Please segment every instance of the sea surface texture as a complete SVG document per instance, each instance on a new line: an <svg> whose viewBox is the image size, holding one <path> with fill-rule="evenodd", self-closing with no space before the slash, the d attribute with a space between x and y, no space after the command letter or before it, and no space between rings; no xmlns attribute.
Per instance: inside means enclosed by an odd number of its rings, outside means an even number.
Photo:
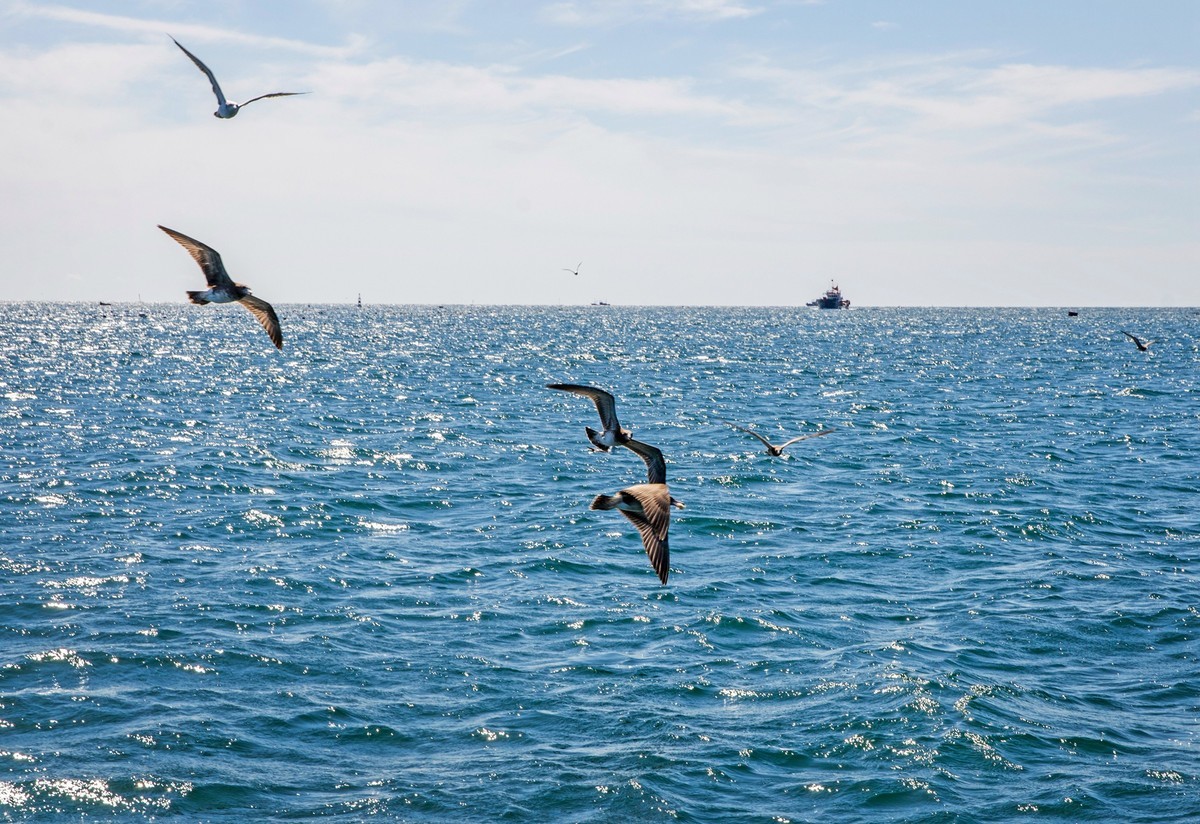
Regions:
<svg viewBox="0 0 1200 824"><path fill-rule="evenodd" d="M1194 821L1200 810L1200 316L1193 310L1066 310L351 307L280 305L286 348L277 353L250 315L236 306L0 304L0 818L7 820L271 820L793 822ZM630 523L617 512L588 511L592 498L645 480L646 467L632 451L590 452L583 428L600 422L589 400L544 388L559 381L611 389L623 426L665 453L670 491L687 506L671 513L671 580L661 586ZM832 427L831 435L794 444L778 459L723 421L756 428L775 442ZM1120 330L1158 341L1144 354Z"/></svg>

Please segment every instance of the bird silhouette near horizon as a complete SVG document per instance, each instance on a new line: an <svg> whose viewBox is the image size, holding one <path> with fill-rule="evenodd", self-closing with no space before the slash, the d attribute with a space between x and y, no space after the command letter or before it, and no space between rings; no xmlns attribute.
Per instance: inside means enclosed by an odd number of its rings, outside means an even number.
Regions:
<svg viewBox="0 0 1200 824"><path fill-rule="evenodd" d="M180 44L175 38L171 37L172 40L208 78L218 102L218 109L214 112L214 116L224 120L234 118L240 109L255 101L267 98L308 94L308 92L277 92L260 95L242 103L238 103L227 100L212 71L197 57L191 52Z"/></svg>
<svg viewBox="0 0 1200 824"><path fill-rule="evenodd" d="M582 261L574 268L576 269L563 268L563 270L571 273L574 275L578 276L580 269L582 265Z"/></svg>
<svg viewBox="0 0 1200 824"><path fill-rule="evenodd" d="M1127 331L1122 330L1124 335L1125 335L1133 341L1139 351L1148 352L1150 347L1155 341L1145 341Z"/></svg>
<svg viewBox="0 0 1200 824"><path fill-rule="evenodd" d="M594 402L604 431L598 433L590 427L584 427L589 440L598 451L608 452L612 446L626 443L632 436L631 432L621 427L618 421L615 409L615 400L612 394L606 391L592 386L569 384L548 384L547 388L559 391L563 391L589 398Z"/></svg>
<svg viewBox="0 0 1200 824"><path fill-rule="evenodd" d="M759 440L766 446L766 450L769 455L777 457L782 456L783 450L790 445L799 441L822 436L832 433L834 429L828 429L812 434L797 436L777 446L771 443L767 438L755 431L738 425L728 421L722 421L733 428L751 435Z"/></svg>
<svg viewBox="0 0 1200 824"><path fill-rule="evenodd" d="M252 295L249 288L242 284L234 283L226 271L219 253L207 245L160 224L158 227L183 247L197 263L205 274L209 289L201 291L187 291L188 298L193 304L204 305L210 303L239 303L253 314L278 349L282 349L283 341L279 319L270 304Z"/></svg>
<svg viewBox="0 0 1200 824"><path fill-rule="evenodd" d="M641 456L647 467L647 482L622 489L612 495L596 495L588 509L608 511L617 508L638 530L650 562L662 584L667 584L670 568L669 541L670 507L684 508L684 504L672 496L666 483L665 461L659 448L629 438L622 445Z"/></svg>

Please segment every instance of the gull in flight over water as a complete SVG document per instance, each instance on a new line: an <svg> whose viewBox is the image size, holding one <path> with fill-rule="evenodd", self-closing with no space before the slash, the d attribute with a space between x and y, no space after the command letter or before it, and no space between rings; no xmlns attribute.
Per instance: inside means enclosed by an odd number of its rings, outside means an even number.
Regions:
<svg viewBox="0 0 1200 824"><path fill-rule="evenodd" d="M571 273L574 275L578 276L582 263L581 261L575 268L576 269L563 268L563 270Z"/></svg>
<svg viewBox="0 0 1200 824"><path fill-rule="evenodd" d="M728 425L740 431L750 434L762 442L766 447L767 453L772 456L778 457L782 455L784 449L790 445L802 440L823 436L829 434L835 430L831 429L824 430L813 434L797 436L777 446L772 444L763 436L757 432L732 423L728 421L723 421Z"/></svg>
<svg viewBox="0 0 1200 824"><path fill-rule="evenodd" d="M625 488L612 495L597 495L589 506L591 510L618 510L637 528L651 564L663 584L667 583L669 572L669 550L668 535L671 507L684 508L684 504L671 496L666 481L665 462L660 449L629 438L622 444L643 458L647 468L647 482Z"/></svg>
<svg viewBox="0 0 1200 824"><path fill-rule="evenodd" d="M218 109L214 112L214 116L223 119L234 118L240 109L253 102L266 98L305 94L309 92L278 92L260 95L240 104L226 99L212 71L198 58L172 37L173 41L208 78L218 102Z"/></svg>
<svg viewBox="0 0 1200 824"><path fill-rule="evenodd" d="M270 304L250 294L250 289L242 284L234 283L227 273L220 256L214 249L194 239L166 227L157 226L186 249L204 272L210 289L203 291L186 291L190 301L195 304L222 303L238 302L251 312L266 331L271 340L278 349L282 349L283 342L279 319Z"/></svg>
<svg viewBox="0 0 1200 824"><path fill-rule="evenodd" d="M612 394L604 390L589 386L569 384L549 384L546 388L573 393L592 399L598 412L604 430L599 433L589 427L584 427L588 438L598 451L608 452L612 446L624 444L630 440L632 433L622 428L618 421L615 409L615 400Z"/></svg>
<svg viewBox="0 0 1200 824"><path fill-rule="evenodd" d="M1136 336L1126 331L1122 330L1124 335L1130 338L1135 344L1138 350L1144 352L1148 352L1150 347L1155 341L1144 341Z"/></svg>

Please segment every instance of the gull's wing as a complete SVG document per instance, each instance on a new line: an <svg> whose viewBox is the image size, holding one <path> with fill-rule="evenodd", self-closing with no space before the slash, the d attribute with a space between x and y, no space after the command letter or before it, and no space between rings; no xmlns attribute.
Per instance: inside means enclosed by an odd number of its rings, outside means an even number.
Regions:
<svg viewBox="0 0 1200 824"><path fill-rule="evenodd" d="M176 40L172 37L173 41L209 79L214 93L221 108L227 107L227 101L212 71L198 58L184 47Z"/></svg>
<svg viewBox="0 0 1200 824"><path fill-rule="evenodd" d="M223 265L220 254L207 245L176 231L160 225L158 227L185 248L202 269L210 287L223 287L230 288L234 285Z"/></svg>
<svg viewBox="0 0 1200 824"><path fill-rule="evenodd" d="M615 411L615 400L613 395L604 390L589 386L568 384L549 384L546 388L569 392L591 398L596 406L602 425L606 431L620 432L620 428Z"/></svg>
<svg viewBox="0 0 1200 824"><path fill-rule="evenodd" d="M828 429L816 433L794 437L777 447L781 450L792 444L806 439L818 437L832 433L834 429Z"/></svg>
<svg viewBox="0 0 1200 824"><path fill-rule="evenodd" d="M647 484L666 484L665 462L661 451L656 447L631 439L622 444L643 458L647 468Z"/></svg>
<svg viewBox="0 0 1200 824"><path fill-rule="evenodd" d="M282 334L278 317L270 304L252 295L246 295L239 300L256 318L265 330L276 347L282 350Z"/></svg>
<svg viewBox="0 0 1200 824"><path fill-rule="evenodd" d="M757 432L732 423L728 421L723 421L728 425L740 431L744 432L753 436L762 442L766 447L772 447L772 444L763 436Z"/></svg>
<svg viewBox="0 0 1200 824"><path fill-rule="evenodd" d="M668 539L670 494L665 484L648 484L627 488L624 492L637 500L643 509L643 513L633 512L621 509L621 513L632 523L639 532L651 564L663 584L667 583L669 572L669 546Z"/></svg>
<svg viewBox="0 0 1200 824"><path fill-rule="evenodd" d="M293 92L276 92L257 96L239 104L239 107L244 107L251 103L261 99L286 96L290 96L307 94L310 92L291 93Z"/></svg>
<svg viewBox="0 0 1200 824"><path fill-rule="evenodd" d="M1138 337L1126 331L1122 330L1124 334L1128 337L1137 345L1139 349L1143 349L1149 347L1154 341L1144 341Z"/></svg>

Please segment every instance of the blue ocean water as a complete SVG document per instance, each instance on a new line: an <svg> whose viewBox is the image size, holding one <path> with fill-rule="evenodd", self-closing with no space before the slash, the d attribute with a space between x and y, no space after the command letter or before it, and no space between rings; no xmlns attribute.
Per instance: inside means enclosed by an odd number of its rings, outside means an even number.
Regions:
<svg viewBox="0 0 1200 824"><path fill-rule="evenodd" d="M539 821L1187 821L1200 814L1200 514L1200 316L1194 310L1064 310L376 307L280 306L287 347L278 354L250 316L235 307L0 304L0 814L4 819ZM588 511L592 496L645 480L636 454L588 452L583 427L599 422L588 400L544 389L546 382L592 383L615 392L622 424L666 454L671 492L688 506L671 517L672 579L660 586L631 525L617 513ZM721 420L755 426L774 441L835 426L775 459ZM1158 340L1147 356L1120 329Z"/></svg>

